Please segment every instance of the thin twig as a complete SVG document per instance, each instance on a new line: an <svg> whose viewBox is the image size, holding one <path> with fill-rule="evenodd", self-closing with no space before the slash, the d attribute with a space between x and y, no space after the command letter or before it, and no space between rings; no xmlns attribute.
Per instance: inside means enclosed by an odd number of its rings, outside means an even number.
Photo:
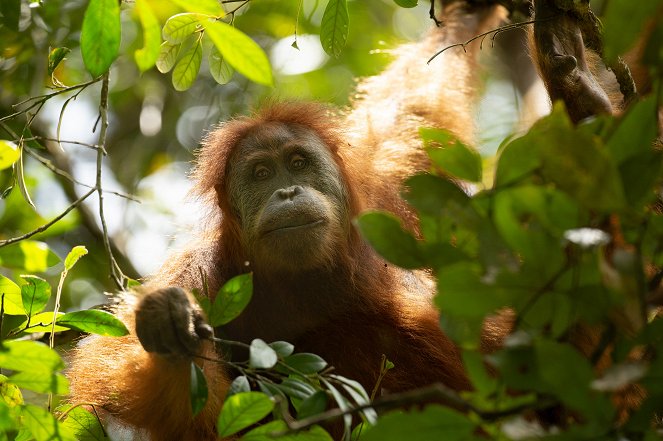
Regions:
<svg viewBox="0 0 663 441"><path fill-rule="evenodd" d="M24 234L20 236L9 239L4 240L0 240L0 248L29 238L37 234L45 231L49 228L54 224L63 218L71 211L75 208L79 206L86 198L96 191L96 188L93 188L75 201L66 208L61 214L57 216L47 223L41 226L30 232Z"/></svg>

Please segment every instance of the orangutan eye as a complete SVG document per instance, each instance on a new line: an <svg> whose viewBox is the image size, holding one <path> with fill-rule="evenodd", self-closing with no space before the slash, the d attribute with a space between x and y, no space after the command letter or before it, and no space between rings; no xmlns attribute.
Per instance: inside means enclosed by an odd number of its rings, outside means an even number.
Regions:
<svg viewBox="0 0 663 441"><path fill-rule="evenodd" d="M299 154L296 154L291 157L290 164L290 166L292 170L300 170L305 169L308 164L308 160L307 162L306 158Z"/></svg>
<svg viewBox="0 0 663 441"><path fill-rule="evenodd" d="M259 164L254 167L253 172L253 177L259 180L265 179L271 175L271 172L269 168L263 165Z"/></svg>

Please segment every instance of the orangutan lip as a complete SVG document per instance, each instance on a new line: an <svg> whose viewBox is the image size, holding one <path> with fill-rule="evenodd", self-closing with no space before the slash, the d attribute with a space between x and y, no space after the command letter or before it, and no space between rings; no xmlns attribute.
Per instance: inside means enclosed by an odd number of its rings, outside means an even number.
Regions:
<svg viewBox="0 0 663 441"><path fill-rule="evenodd" d="M298 225L292 225L268 230L263 234L266 235L278 232L284 232L314 227L324 223L324 220L320 219L310 222Z"/></svg>

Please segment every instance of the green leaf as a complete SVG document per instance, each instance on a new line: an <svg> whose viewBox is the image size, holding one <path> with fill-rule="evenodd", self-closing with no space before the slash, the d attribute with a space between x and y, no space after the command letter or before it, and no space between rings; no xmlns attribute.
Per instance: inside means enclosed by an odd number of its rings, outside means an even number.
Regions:
<svg viewBox="0 0 663 441"><path fill-rule="evenodd" d="M312 396L316 391L314 387L309 384L295 378L286 378L283 382L278 385L278 388L287 395L299 399L304 400Z"/></svg>
<svg viewBox="0 0 663 441"><path fill-rule="evenodd" d="M64 395L69 394L69 383L65 376L61 374L46 375L41 372L20 372L10 376L10 381L21 388L41 393L50 393Z"/></svg>
<svg viewBox="0 0 663 441"><path fill-rule="evenodd" d="M362 441L400 440L416 441L428 441L436 439L443 439L447 441L462 441L467 440L476 428L476 424L469 417L454 410L436 405L429 405L419 412L415 410L410 412L400 411L389 413L381 417L377 425L367 430L362 436Z"/></svg>
<svg viewBox="0 0 663 441"><path fill-rule="evenodd" d="M200 40L197 40L194 44L187 49L182 55L180 59L175 66L172 75L172 84L177 91L184 91L191 87L199 71L202 59L202 45Z"/></svg>
<svg viewBox="0 0 663 441"><path fill-rule="evenodd" d="M192 412L194 417L202 411L208 399L208 388L205 376L200 367L196 363L192 361L191 364L190 391L190 397Z"/></svg>
<svg viewBox="0 0 663 441"><path fill-rule="evenodd" d="M17 146L13 142L5 140L0 140L0 170L6 169L12 166L20 157L20 152Z"/></svg>
<svg viewBox="0 0 663 441"><path fill-rule="evenodd" d="M426 146L426 150L434 165L440 168L444 173L448 173L461 179L473 182L480 182L482 175L482 165L481 156L474 150L459 141L456 137L446 130L427 128L421 128L419 132Z"/></svg>
<svg viewBox="0 0 663 441"><path fill-rule="evenodd" d="M635 104L621 119L606 144L614 159L618 164L632 157L653 151L652 150L652 143L656 139L658 132L658 103L656 96L652 95Z"/></svg>
<svg viewBox="0 0 663 441"><path fill-rule="evenodd" d="M86 410L79 407L75 407L67 413L67 418L63 421L63 426L72 432L78 441L107 441L108 439L100 422L97 416Z"/></svg>
<svg viewBox="0 0 663 441"><path fill-rule="evenodd" d="M349 30L349 17L347 5L347 0L329 0L323 14L321 25L320 38L323 48L328 54L337 58L339 57L346 43Z"/></svg>
<svg viewBox="0 0 663 441"><path fill-rule="evenodd" d="M272 87L273 81L271 69L267 56L260 46L245 34L231 26L223 22L206 20L201 22L210 38L226 62L236 69L238 72L254 82Z"/></svg>
<svg viewBox="0 0 663 441"><path fill-rule="evenodd" d="M352 415L348 412L351 408L349 401L341 394L335 386L328 381L321 377L320 381L331 393L338 406L345 414L343 415L344 427L345 434L343 438L345 439L349 439L351 433Z"/></svg>
<svg viewBox="0 0 663 441"><path fill-rule="evenodd" d="M412 8L417 6L418 2L418 0L394 0L397 5L404 8Z"/></svg>
<svg viewBox="0 0 663 441"><path fill-rule="evenodd" d="M65 47L58 47L60 48L55 48L50 51L48 58L48 72L49 76L53 74L55 70L61 62L65 59L66 55L70 52L70 49Z"/></svg>
<svg viewBox="0 0 663 441"><path fill-rule="evenodd" d="M378 253L383 257L394 264L403 268L410 269L420 268L424 266L426 262L423 258L419 243L412 234L404 230L399 219L389 213L381 212L367 212L358 217L355 222L361 234Z"/></svg>
<svg viewBox="0 0 663 441"><path fill-rule="evenodd" d="M10 29L15 32L19 32L19 24L21 13L21 0L4 0L0 2L0 14L2 17L1 23L6 26Z"/></svg>
<svg viewBox="0 0 663 441"><path fill-rule="evenodd" d="M60 258L48 248L46 243L34 241L23 241L0 249L0 265L11 268L18 269L22 269L30 273L43 272L60 262Z"/></svg>
<svg viewBox="0 0 663 441"><path fill-rule="evenodd" d="M4 313L10 315L27 315L23 305L21 290L21 288L11 280L0 274L0 293L3 297L4 305Z"/></svg>
<svg viewBox="0 0 663 441"><path fill-rule="evenodd" d="M83 19L80 41L84 64L93 77L97 77L106 72L117 57L119 52L121 36L120 15L120 9L118 0L90 0Z"/></svg>
<svg viewBox="0 0 663 441"><path fill-rule="evenodd" d="M21 152L21 156L15 164L16 181L18 185L20 192L24 199L32 208L36 210L36 208L31 198L26 184L25 177L24 163L22 153L22 147L18 150Z"/></svg>
<svg viewBox="0 0 663 441"><path fill-rule="evenodd" d="M327 394L323 391L317 391L312 395L302 401L299 405L297 412L297 416L300 420L319 414L323 412L327 409L328 399Z"/></svg>
<svg viewBox="0 0 663 441"><path fill-rule="evenodd" d="M53 330L52 323L54 314L52 311L48 311L33 315L29 320L26 320L17 327L16 330L21 330L26 329L22 332L32 333L39 332L50 332ZM68 330L68 328L56 325L54 331L56 332L60 332ZM65 314L62 312L58 312L57 318ZM29 325L28 329L25 328Z"/></svg>
<svg viewBox="0 0 663 441"><path fill-rule="evenodd" d="M68 254L65 259L64 266L65 264L65 270L67 271L71 270L76 263L77 263L80 258L89 253L85 246L74 246Z"/></svg>
<svg viewBox="0 0 663 441"><path fill-rule="evenodd" d="M34 341L9 340L4 342L0 349L0 367L15 371L19 371L39 373L46 375L54 373L63 369L65 364L57 353L46 345L42 343Z"/></svg>
<svg viewBox="0 0 663 441"><path fill-rule="evenodd" d="M164 40L172 44L179 44L183 42L200 28L200 20L204 20L208 16L194 13L183 13L172 16L168 19L164 25L162 32Z"/></svg>
<svg viewBox="0 0 663 441"><path fill-rule="evenodd" d="M645 28L652 18L657 16L657 13L663 5L663 1L659 0L648 0L639 2L625 1L613 1L607 2L605 14L603 21L604 56L609 60L614 60L621 54L623 54L633 47Z"/></svg>
<svg viewBox="0 0 663 441"><path fill-rule="evenodd" d="M14 384L9 382L8 378L0 373L0 404L6 404L9 408L14 408L23 404L24 400L21 392L19 388Z"/></svg>
<svg viewBox="0 0 663 441"><path fill-rule="evenodd" d="M227 398L232 395L243 392L249 392L251 389L250 384L246 376L242 375L235 378L232 382L226 395L226 399Z"/></svg>
<svg viewBox="0 0 663 441"><path fill-rule="evenodd" d="M269 369L276 365L278 358L277 353L261 339L255 339L251 342L250 349L249 367L256 369Z"/></svg>
<svg viewBox="0 0 663 441"><path fill-rule="evenodd" d="M324 429L319 426L312 426L309 430L290 433L286 433L289 429L283 420L276 420L258 426L242 436L241 441L272 441L276 439L280 441L332 441L333 439Z"/></svg>
<svg viewBox="0 0 663 441"><path fill-rule="evenodd" d="M234 70L223 58L221 54L215 46L210 52L208 58L209 70L211 74L217 83L222 85L228 83L231 79L233 75Z"/></svg>
<svg viewBox="0 0 663 441"><path fill-rule="evenodd" d="M20 277L27 282L26 284L21 286L22 303L29 317L42 311L49 301L51 293L51 287L45 280L36 276L28 275Z"/></svg>
<svg viewBox="0 0 663 441"><path fill-rule="evenodd" d="M176 4L181 7L185 11L191 13L197 13L211 15L216 17L220 17L224 15L224 13L218 0L171 0Z"/></svg>
<svg viewBox="0 0 663 441"><path fill-rule="evenodd" d="M363 406L370 403L370 399L367 393L361 384L356 381L336 374L329 375L340 382L342 387L358 406ZM378 417L376 411L371 408L366 408L360 412L366 422L372 425L376 424Z"/></svg>
<svg viewBox="0 0 663 441"><path fill-rule="evenodd" d="M296 371L296 373L307 375L319 372L327 366L327 362L316 354L308 353L296 353L285 358L283 362L288 366Z"/></svg>
<svg viewBox="0 0 663 441"><path fill-rule="evenodd" d="M77 441L73 433L53 416L47 409L29 404L21 407L20 415L23 417L22 423L36 441L48 441L52 440L65 441Z"/></svg>
<svg viewBox="0 0 663 441"><path fill-rule="evenodd" d="M220 289L210 310L206 311L208 316L211 327L217 327L228 323L237 317L241 313L251 300L253 289L252 273L247 273L235 277L226 282Z"/></svg>
<svg viewBox="0 0 663 441"><path fill-rule="evenodd" d="M129 332L125 325L117 318L113 315L105 311L95 310L83 310L65 314L57 319L56 324L65 327L83 332L87 332L104 336L123 336L128 334Z"/></svg>
<svg viewBox="0 0 663 441"><path fill-rule="evenodd" d="M284 341L277 341L269 344L270 347L275 351L278 356L282 358L286 357L290 355L294 352L294 345Z"/></svg>
<svg viewBox="0 0 663 441"><path fill-rule="evenodd" d="M156 61L156 66L158 70L162 73L166 73L170 71L174 66L178 58L181 47L181 44L173 45L166 41L161 44L159 55Z"/></svg>
<svg viewBox="0 0 663 441"><path fill-rule="evenodd" d="M467 223L473 220L475 214L470 207L470 197L455 184L444 178L427 174L420 174L407 179L405 184L406 188L405 193L405 197L409 203L422 213L433 216L442 217L450 217L457 221L461 221Z"/></svg>
<svg viewBox="0 0 663 441"><path fill-rule="evenodd" d="M509 185L525 179L541 166L541 161L539 149L535 141L537 135L529 133L519 138L517 138L508 143L500 152L495 174L495 187L500 187Z"/></svg>
<svg viewBox="0 0 663 441"><path fill-rule="evenodd" d="M145 72L154 66L160 54L160 47L161 41L159 23L147 0L136 0L134 9L138 15L143 32L143 47L135 51L134 56L135 61L140 71Z"/></svg>
<svg viewBox="0 0 663 441"><path fill-rule="evenodd" d="M226 437L234 434L258 422L268 415L272 410L274 406L274 402L265 394L258 392L243 392L231 396L225 401L217 422L218 433L220 437Z"/></svg>

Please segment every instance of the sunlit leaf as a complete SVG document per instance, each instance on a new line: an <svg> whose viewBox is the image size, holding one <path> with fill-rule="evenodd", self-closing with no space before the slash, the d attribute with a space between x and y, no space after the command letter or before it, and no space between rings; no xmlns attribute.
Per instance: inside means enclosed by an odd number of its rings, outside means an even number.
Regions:
<svg viewBox="0 0 663 441"><path fill-rule="evenodd" d="M475 182L480 182L482 174L482 164L480 155L469 147L457 140L456 137L447 131L438 129L422 128L420 134L427 147L427 152L433 163L436 166L443 172L468 181Z"/></svg>
<svg viewBox="0 0 663 441"><path fill-rule="evenodd" d="M216 17L220 17L224 15L224 13L219 1L217 0L171 0L176 4L181 7L184 11L192 13L198 13L211 15Z"/></svg>
<svg viewBox="0 0 663 441"><path fill-rule="evenodd" d="M20 157L20 153L18 147L13 142L5 140L0 140L0 170L2 170L11 167Z"/></svg>
<svg viewBox="0 0 663 441"><path fill-rule="evenodd" d="M4 305L4 313L10 315L27 315L22 300L21 289L15 282L0 274L0 293L3 297Z"/></svg>
<svg viewBox="0 0 663 441"><path fill-rule="evenodd" d="M135 10L139 18L143 32L143 47L135 51L134 56L135 61L140 71L144 72L153 67L159 57L161 41L159 23L147 0L136 0L135 5Z"/></svg>
<svg viewBox="0 0 663 441"><path fill-rule="evenodd" d="M284 421L280 420L276 420L258 426L242 436L241 441L269 441L273 440L288 441L332 441L333 439L324 429L319 426L313 426L309 429L296 432L288 433L288 428Z"/></svg>
<svg viewBox="0 0 663 441"><path fill-rule="evenodd" d="M199 39L185 51L175 66L172 75L172 83L175 89L179 91L184 91L191 87L199 71L202 59L202 45Z"/></svg>
<svg viewBox="0 0 663 441"><path fill-rule="evenodd" d="M248 273L234 277L225 283L219 291L210 309L206 311L211 326L218 327L231 321L241 313L251 300L253 289L252 274Z"/></svg>
<svg viewBox="0 0 663 441"><path fill-rule="evenodd" d="M217 422L218 433L220 437L227 437L258 422L270 413L274 406L274 402L265 394L258 392L246 392L233 395L225 401Z"/></svg>
<svg viewBox="0 0 663 441"><path fill-rule="evenodd" d="M46 375L41 372L20 372L10 376L10 381L21 388L41 393L50 393L64 395L69 393L69 383L64 375L57 373L53 375Z"/></svg>
<svg viewBox="0 0 663 441"><path fill-rule="evenodd" d="M66 56L70 51L70 49L65 47L59 47L51 50L48 57L48 74L52 75L60 63L64 60Z"/></svg>
<svg viewBox="0 0 663 441"><path fill-rule="evenodd" d="M59 257L49 249L46 243L26 240L1 248L0 249L0 265L7 267L18 269L22 269L30 273L42 272L55 265L60 261Z"/></svg>
<svg viewBox="0 0 663 441"><path fill-rule="evenodd" d="M349 30L349 16L347 6L347 0L329 0L323 15L321 24L320 37L323 49L330 55L335 57L339 57L346 43Z"/></svg>
<svg viewBox="0 0 663 441"><path fill-rule="evenodd" d="M191 364L190 389L190 398L192 411L192 415L195 416L201 412L207 402L208 396L208 388L206 379L200 367L196 363L192 361Z"/></svg>
<svg viewBox="0 0 663 441"><path fill-rule="evenodd" d="M40 332L50 332L54 330L54 332L59 332L68 330L69 328L56 325L53 329L52 324L54 313L49 311L36 314L29 318L29 323L27 319L16 328L18 330L24 330L23 332L31 333ZM62 312L58 312L57 318L65 314ZM25 329L28 325L29 329Z"/></svg>
<svg viewBox="0 0 663 441"><path fill-rule="evenodd" d="M19 388L14 384L9 382L8 378L4 375L0 374L0 403L5 403L8 407L13 408L20 405L24 403L23 397L21 392Z"/></svg>
<svg viewBox="0 0 663 441"><path fill-rule="evenodd" d="M192 13L183 13L172 16L168 19L165 24L162 31L164 40L165 40L171 44L178 44L183 42L197 30L200 26L200 20L204 20L208 16Z"/></svg>
<svg viewBox="0 0 663 441"><path fill-rule="evenodd" d="M34 341L11 340L4 342L0 349L0 367L15 371L19 371L41 373L44 375L49 375L64 368L64 364L60 356L52 349L42 343Z"/></svg>
<svg viewBox="0 0 663 441"><path fill-rule="evenodd" d="M21 286L21 293L23 305L28 316L31 316L42 311L47 304L50 298L51 292L50 284L40 277L30 275L26 275L21 278L27 282Z"/></svg>
<svg viewBox="0 0 663 441"><path fill-rule="evenodd" d="M32 200L26 184L25 177L24 162L23 155L21 152L21 156L15 164L16 180L21 194L26 202L34 209L36 208Z"/></svg>
<svg viewBox="0 0 663 441"><path fill-rule="evenodd" d="M129 333L125 325L115 316L105 311L97 310L83 310L65 314L57 319L56 324L67 328L104 336L123 336Z"/></svg>
<svg viewBox="0 0 663 441"><path fill-rule="evenodd" d="M158 70L162 73L166 73L170 71L174 66L178 58L179 52L181 48L181 44L173 45L166 41L161 44L158 58L156 61L156 66Z"/></svg>
<svg viewBox="0 0 663 441"><path fill-rule="evenodd" d="M210 52L208 59L209 70L216 82L223 85L229 82L233 76L234 70L224 59L216 47L214 47Z"/></svg>
<svg viewBox="0 0 663 441"><path fill-rule="evenodd" d="M55 440L62 441L76 441L74 434L51 414L47 409L33 405L28 404L21 407L21 414L24 426L37 441Z"/></svg>
<svg viewBox="0 0 663 441"><path fill-rule="evenodd" d="M78 441L107 441L108 439L100 422L97 416L80 407L76 407L69 411L62 425L73 433Z"/></svg>
<svg viewBox="0 0 663 441"><path fill-rule="evenodd" d="M223 22L206 20L201 22L210 38L226 62L236 69L237 71L251 80L260 84L271 86L273 82L271 69L268 58L260 46L244 33Z"/></svg>
<svg viewBox="0 0 663 441"><path fill-rule="evenodd" d="M380 255L389 261L401 267L410 269L419 268L425 265L425 261L422 257L418 242L412 234L404 230L399 219L390 214L381 212L369 212L361 215L355 221L362 235Z"/></svg>
<svg viewBox="0 0 663 441"><path fill-rule="evenodd" d="M249 366L256 369L270 369L277 363L278 357L275 351L261 339L255 339L251 343L250 350Z"/></svg>
<svg viewBox="0 0 663 441"><path fill-rule="evenodd" d="M67 271L71 270L76 263L77 263L80 258L89 253L85 246L74 246L68 254L65 259L64 266L65 264L65 270Z"/></svg>
<svg viewBox="0 0 663 441"><path fill-rule="evenodd" d="M397 5L404 8L412 8L417 6L418 2L418 0L394 0Z"/></svg>
<svg viewBox="0 0 663 441"><path fill-rule="evenodd" d="M82 25L80 41L83 60L87 69L95 78L107 71L119 53L121 35L119 2L115 0L90 0L85 13Z"/></svg>

